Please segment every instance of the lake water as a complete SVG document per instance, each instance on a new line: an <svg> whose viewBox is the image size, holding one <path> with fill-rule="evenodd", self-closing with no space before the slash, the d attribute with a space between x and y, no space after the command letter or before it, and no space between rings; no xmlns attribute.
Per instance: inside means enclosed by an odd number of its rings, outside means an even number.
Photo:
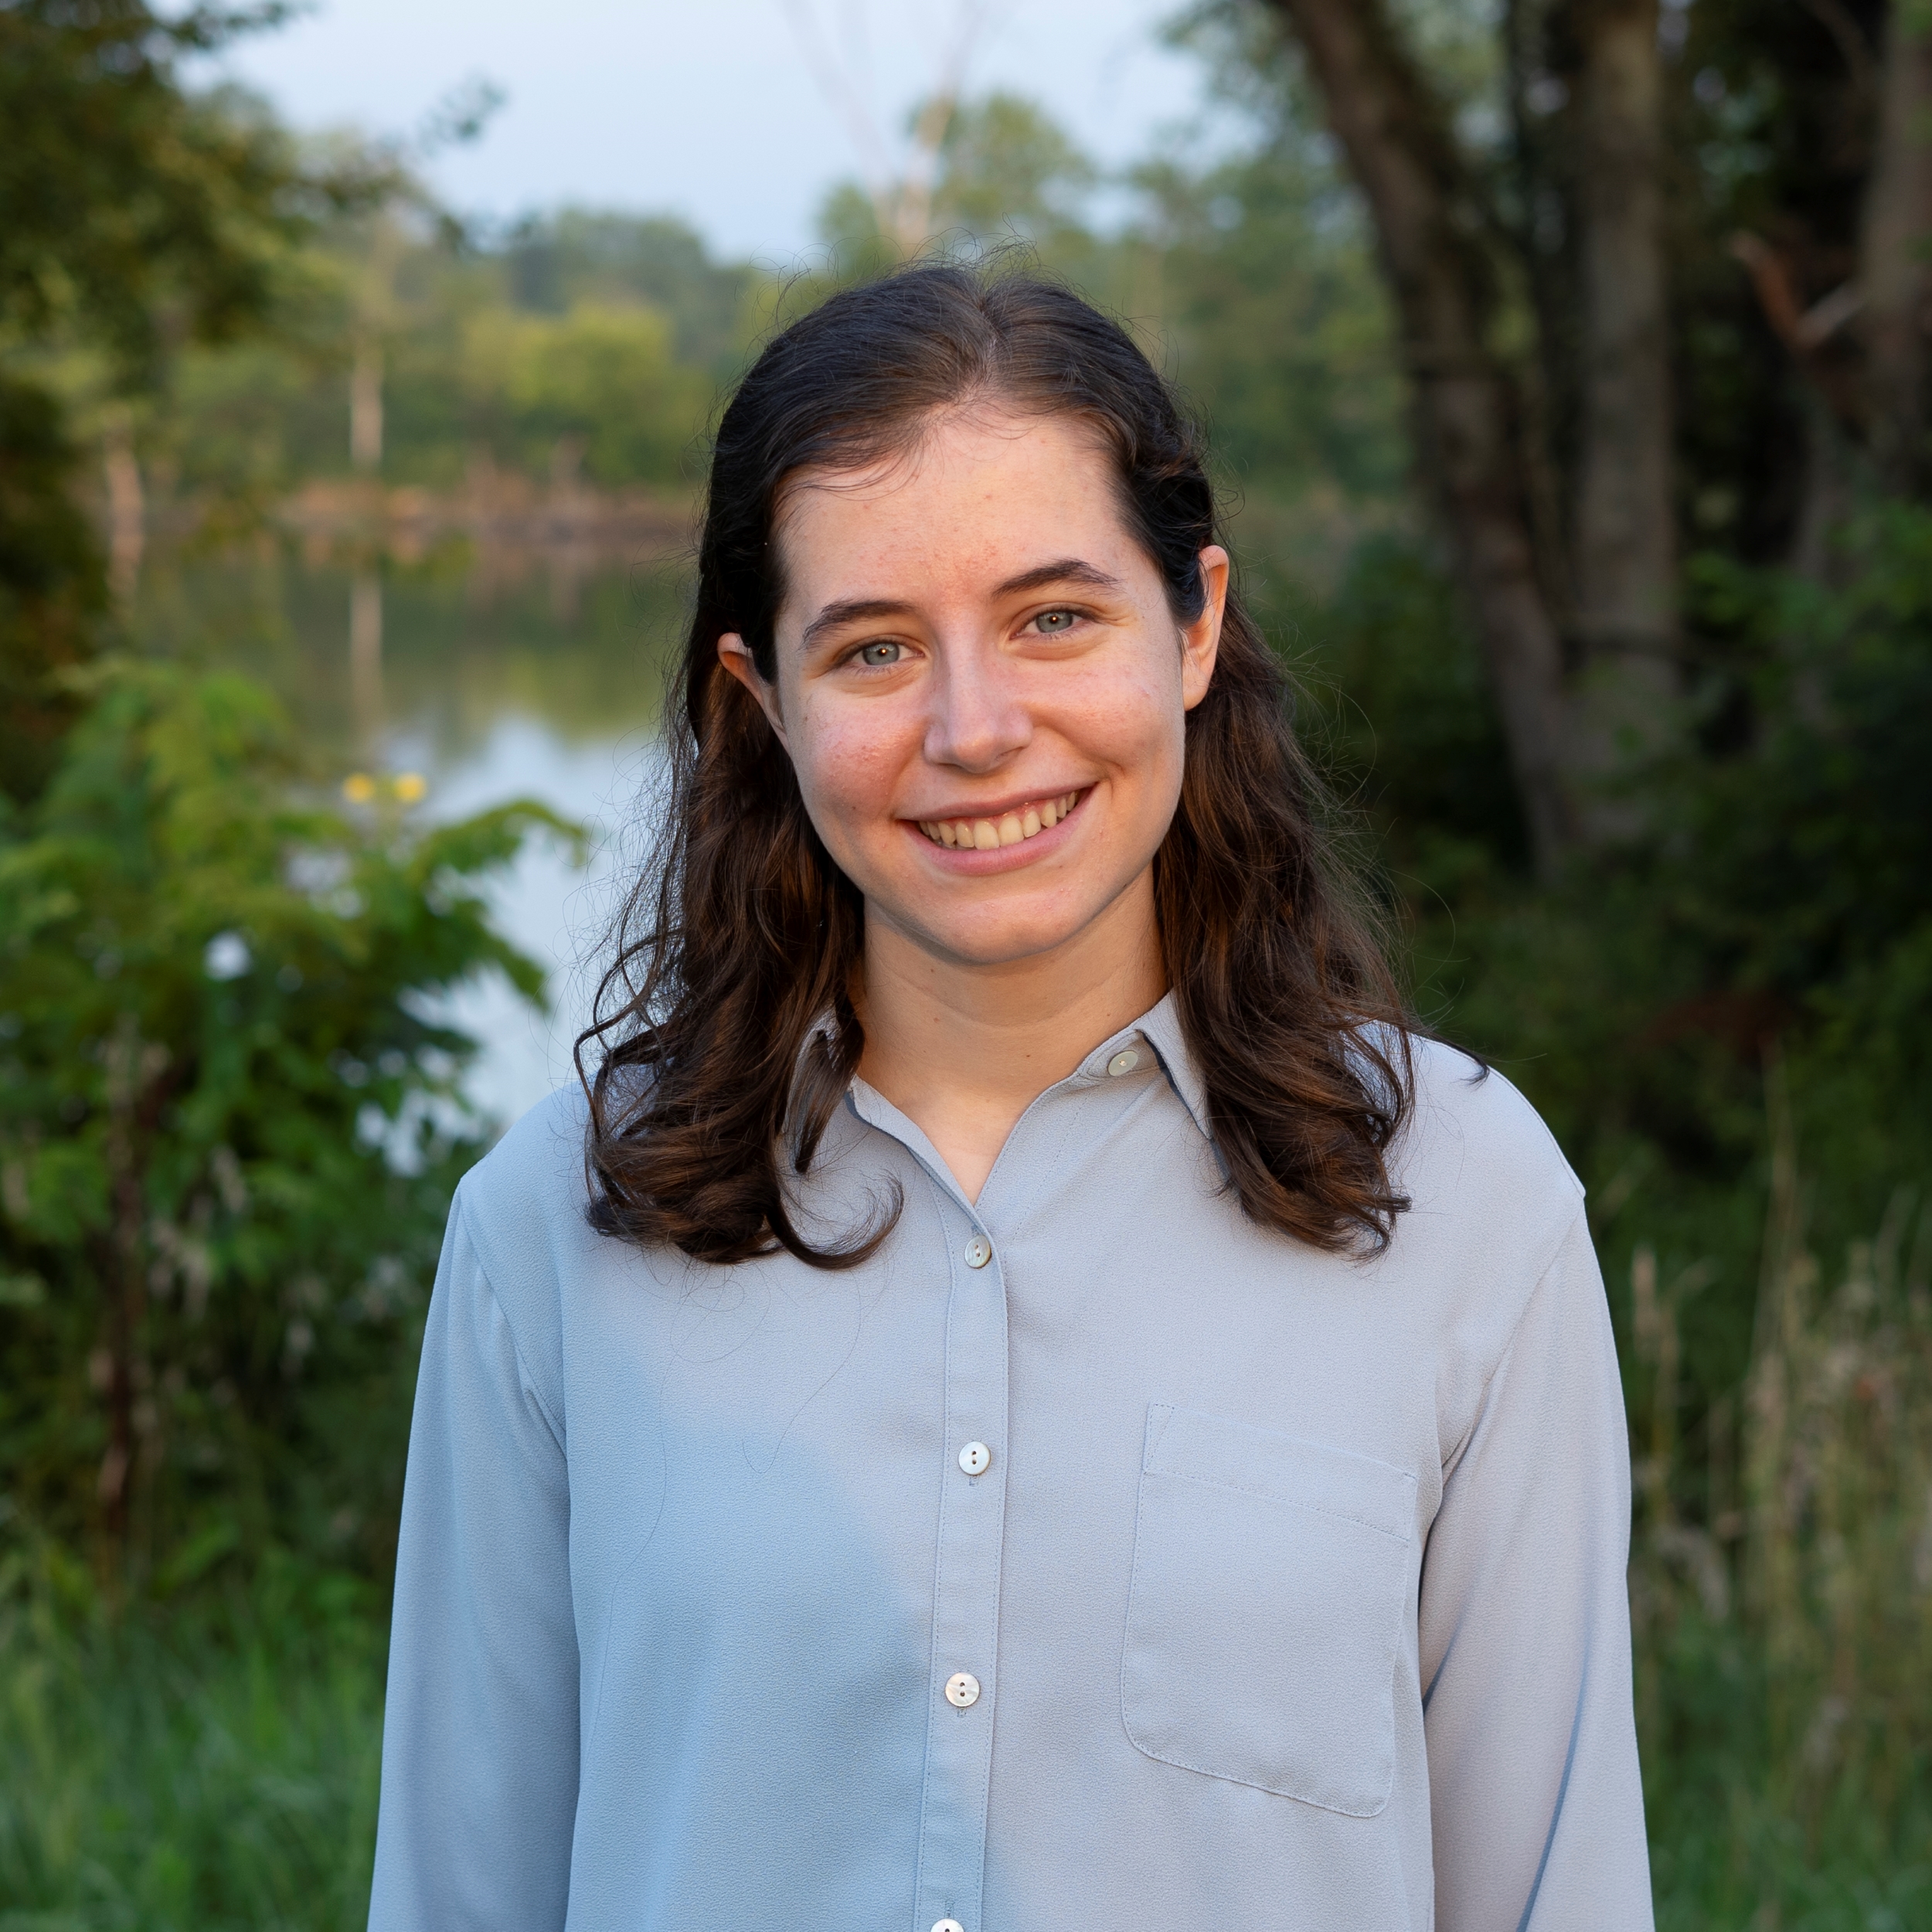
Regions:
<svg viewBox="0 0 1932 1932"><path fill-rule="evenodd" d="M526 553L356 573L267 543L249 558L148 573L141 587L140 627L151 642L246 666L283 694L316 760L329 772L420 773L429 784L424 810L450 819L518 798L535 799L590 830L592 854L583 866L554 842L534 842L491 891L501 930L548 973L551 1012L535 1015L498 980L461 991L451 1018L482 1044L470 1090L485 1111L505 1124L572 1076L570 1046L588 1014L600 940L647 839L667 653L674 647L682 603L679 567Z"/></svg>

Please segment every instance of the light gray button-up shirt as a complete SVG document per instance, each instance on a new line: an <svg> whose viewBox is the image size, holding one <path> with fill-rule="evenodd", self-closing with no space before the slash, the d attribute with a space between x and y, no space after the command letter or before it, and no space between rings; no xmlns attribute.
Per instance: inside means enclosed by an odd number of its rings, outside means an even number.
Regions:
<svg viewBox="0 0 1932 1932"><path fill-rule="evenodd" d="M1628 1450L1611 1328L1576 1182L1542 1124L1506 1081L1426 1043L1396 1175L1415 1203L1378 1259L1325 1256L1250 1223L1222 1187L1198 1080L1166 1000L1032 1104L973 1204L913 1124L859 1083L801 1195L831 1236L900 1184L903 1218L867 1266L828 1274L783 1255L724 1268L597 1236L586 1225L581 1100L562 1094L528 1115L459 1189L427 1326L404 1498L372 1923L376 1932L707 1932L779 1924L818 1932L1260 1931L1636 1932L1651 1922L1632 1712L1627 1603Z"/></svg>

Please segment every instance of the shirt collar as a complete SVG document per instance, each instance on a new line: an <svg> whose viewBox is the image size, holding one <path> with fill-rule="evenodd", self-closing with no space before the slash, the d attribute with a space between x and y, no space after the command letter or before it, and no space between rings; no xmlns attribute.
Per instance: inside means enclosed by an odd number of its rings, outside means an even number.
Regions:
<svg viewBox="0 0 1932 1932"><path fill-rule="evenodd" d="M1151 1045L1168 1081L1204 1138L1213 1141L1205 1084L1188 1045L1172 990L1127 1032L1138 1032ZM1103 1067L1109 1049L1099 1049Z"/></svg>
<svg viewBox="0 0 1932 1932"><path fill-rule="evenodd" d="M1085 1086L1110 1079L1110 1064L1119 1054L1143 1043L1151 1049L1164 1076L1204 1138L1212 1141L1205 1087L1185 1039L1172 991L1144 1015L1095 1047L1063 1084ZM884 1125L886 1114L892 1117L891 1131L919 1133L896 1108L862 1081L855 1078L849 1093L854 1113L872 1125ZM830 1030L828 1015L814 1030Z"/></svg>

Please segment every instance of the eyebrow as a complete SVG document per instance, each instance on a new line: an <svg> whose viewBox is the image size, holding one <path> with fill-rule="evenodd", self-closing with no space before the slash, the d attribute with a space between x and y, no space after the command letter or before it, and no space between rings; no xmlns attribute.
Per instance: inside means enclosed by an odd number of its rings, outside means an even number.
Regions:
<svg viewBox="0 0 1932 1932"><path fill-rule="evenodd" d="M1069 558L1052 561L1017 575L998 586L992 594L1002 598L1059 584L1077 585L1099 590L1119 592L1124 587L1117 579L1080 559ZM906 616L913 607L903 601L888 599L857 599L835 601L823 607L803 630L801 645L808 649L827 634L852 623Z"/></svg>
<svg viewBox="0 0 1932 1932"><path fill-rule="evenodd" d="M1067 558L1045 564L1010 579L997 587L995 596L1015 595L1059 583L1076 584L1097 590L1118 591L1124 588L1118 579L1079 559Z"/></svg>

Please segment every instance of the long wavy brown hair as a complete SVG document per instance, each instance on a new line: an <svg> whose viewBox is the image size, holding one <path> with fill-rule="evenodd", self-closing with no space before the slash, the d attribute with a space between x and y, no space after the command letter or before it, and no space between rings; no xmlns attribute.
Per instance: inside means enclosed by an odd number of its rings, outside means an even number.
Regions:
<svg viewBox="0 0 1932 1932"><path fill-rule="evenodd" d="M668 806L657 849L628 903L577 1063L589 1100L590 1219L600 1232L726 1264L783 1248L818 1267L852 1266L889 1236L897 1201L827 1247L800 1231L794 1191L860 1063L864 1037L852 993L862 971L865 906L815 834L785 753L757 702L717 661L719 637L739 633L767 682L776 678L773 628L785 588L776 522L787 488L805 471L854 471L908 450L940 413L974 400L1080 419L1111 454L1123 515L1162 575L1177 619L1198 616L1205 594L1199 553L1223 533L1200 440L1168 386L1124 331L1063 287L1033 274L923 264L835 295L770 341L725 408L715 437L691 621L669 709ZM1254 1221L1321 1249L1385 1246L1405 1200L1393 1189L1386 1156L1411 1103L1410 1024L1383 951L1324 826L1319 784L1292 730L1284 673L1231 590L1210 689L1187 718L1179 806L1154 863L1160 941L1181 1024L1198 1066L1226 1184Z"/></svg>

